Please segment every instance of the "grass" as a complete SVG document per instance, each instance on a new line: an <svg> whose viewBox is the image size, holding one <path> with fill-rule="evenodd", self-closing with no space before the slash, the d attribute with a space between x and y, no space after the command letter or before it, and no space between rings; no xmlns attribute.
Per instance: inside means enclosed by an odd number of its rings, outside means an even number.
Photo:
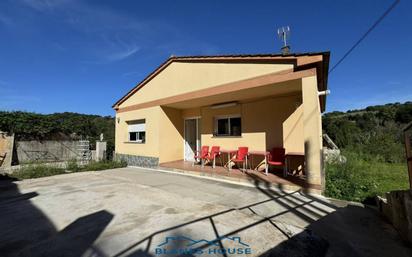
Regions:
<svg viewBox="0 0 412 257"><path fill-rule="evenodd" d="M329 164L326 168L326 182L325 195L331 197L339 199L362 202L365 202L378 195L384 197L386 192L394 190L400 190L409 188L408 176L406 163L386 163L377 161L360 159L355 153L348 152L344 152L344 154L347 158L347 162L343 164Z"/></svg>
<svg viewBox="0 0 412 257"><path fill-rule="evenodd" d="M49 165L41 164L36 165L34 164L29 164L31 165L24 166L17 171L13 173L9 176L20 180L24 179L37 178L51 176L62 174L66 173L66 170L62 168L50 166Z"/></svg>
<svg viewBox="0 0 412 257"><path fill-rule="evenodd" d="M126 167L127 163L123 161L98 161L100 162L93 161L83 166L79 166L75 160L73 161L69 161L67 167L69 171L77 172L82 171L96 171L110 169Z"/></svg>
<svg viewBox="0 0 412 257"><path fill-rule="evenodd" d="M112 161L103 161L97 162L93 161L83 166L79 166L76 161L69 161L67 164L67 168L63 168L50 165L42 164L32 164L25 166L14 172L9 176L20 180L24 179L37 178L57 175L61 174L65 174L69 172L97 171L101 170L117 168L125 167L128 165L124 162Z"/></svg>

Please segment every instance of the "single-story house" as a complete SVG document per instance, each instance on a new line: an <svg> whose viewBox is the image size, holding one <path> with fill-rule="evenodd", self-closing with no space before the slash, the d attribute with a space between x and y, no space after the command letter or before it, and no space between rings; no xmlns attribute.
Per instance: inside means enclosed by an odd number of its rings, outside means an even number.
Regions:
<svg viewBox="0 0 412 257"><path fill-rule="evenodd" d="M304 152L306 174L308 183L318 185L323 185L322 136L321 113L325 111L329 60L329 52L317 52L315 53L203 56L195 56L171 57L162 64L113 105L116 115L115 151L117 156L127 160L129 165L142 166L154 166L173 161L192 161L195 151L199 150L201 145L213 146L217 145L224 149L236 149L240 146L246 146L253 151L262 151L275 147L282 147L288 152Z"/></svg>

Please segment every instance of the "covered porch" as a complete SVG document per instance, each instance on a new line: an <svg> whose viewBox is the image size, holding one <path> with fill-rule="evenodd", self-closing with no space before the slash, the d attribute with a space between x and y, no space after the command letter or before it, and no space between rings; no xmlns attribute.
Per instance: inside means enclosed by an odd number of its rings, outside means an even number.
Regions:
<svg viewBox="0 0 412 257"><path fill-rule="evenodd" d="M321 186L309 184L304 176L298 174L285 177L283 177L281 170L272 170L266 175L261 170L249 169L243 171L237 168L231 169L230 171L225 167L218 165L214 168L210 165L192 165L192 162L180 160L181 161L174 161L160 164L160 168L166 170L186 174L218 179L236 183L253 184L258 181L267 185L271 185L283 190L294 190L307 189L311 191L321 191Z"/></svg>
<svg viewBox="0 0 412 257"><path fill-rule="evenodd" d="M174 145L160 146L160 166L171 170L238 181L249 181L251 177L256 176L269 183L287 187L311 188L318 191L322 189L321 172L321 143L320 104L317 87L316 71L312 69L298 72L290 71L283 71L275 74L271 74L190 93L169 99L159 106L176 130L176 137L183 139L183 147ZM274 148L284 148L288 162L286 169L288 173L286 177L281 169L271 169L265 174L266 159L264 153ZM199 164L193 165L195 155L200 150L202 146L218 146L220 150L220 159L216 159L216 168L212 167L211 163L202 166ZM248 170L243 172L230 162L229 152L234 152L239 147L248 147ZM175 154L169 158L164 157L173 152Z"/></svg>

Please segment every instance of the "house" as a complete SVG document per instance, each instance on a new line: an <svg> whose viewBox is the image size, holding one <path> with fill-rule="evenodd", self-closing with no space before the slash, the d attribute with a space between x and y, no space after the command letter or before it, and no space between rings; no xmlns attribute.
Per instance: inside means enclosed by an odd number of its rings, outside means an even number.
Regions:
<svg viewBox="0 0 412 257"><path fill-rule="evenodd" d="M321 113L325 111L329 58L329 51L316 53L244 55L170 57L135 87L113 105L116 115L116 141L115 146L116 156L127 160L129 165L142 166L156 166L160 164L179 160L184 161L193 161L194 152L202 145L212 146L217 145L224 149L236 149L240 146L247 146L250 150L261 151L275 147L282 147L291 153L298 152L304 154L305 171L308 183L315 185L323 185L322 138Z"/></svg>

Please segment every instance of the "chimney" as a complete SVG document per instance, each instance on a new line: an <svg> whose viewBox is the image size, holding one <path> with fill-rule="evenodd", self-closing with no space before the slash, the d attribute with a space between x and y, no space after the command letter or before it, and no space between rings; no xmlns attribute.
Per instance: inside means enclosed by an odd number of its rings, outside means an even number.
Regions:
<svg viewBox="0 0 412 257"><path fill-rule="evenodd" d="M282 55L286 55L290 54L290 46L286 45L287 46L283 46L281 49Z"/></svg>

